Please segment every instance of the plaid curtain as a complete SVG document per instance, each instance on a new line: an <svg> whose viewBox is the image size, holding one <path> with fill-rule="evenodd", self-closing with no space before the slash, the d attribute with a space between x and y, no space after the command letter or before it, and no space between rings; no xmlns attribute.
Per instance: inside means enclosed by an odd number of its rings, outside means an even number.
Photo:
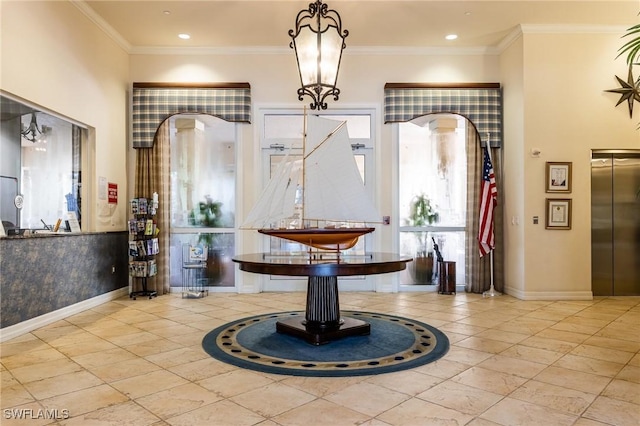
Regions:
<svg viewBox="0 0 640 426"><path fill-rule="evenodd" d="M150 148L136 149L135 198L151 198L154 192L158 192L159 205L155 219L159 230L158 240L159 244L159 253L155 257L158 270L157 275L148 279L147 284L147 290L156 291L159 296L170 292L169 268L169 255L170 195L170 129L169 122L165 121L157 131L155 141ZM133 282L134 286L133 291L141 290L139 280L134 278Z"/></svg>
<svg viewBox="0 0 640 426"><path fill-rule="evenodd" d="M467 149L467 229L465 235L465 261L466 265L465 276L465 291L475 293L482 293L490 288L491 282L491 256L480 257L479 252L478 233L479 229L480 189L483 161L483 146L480 142L478 133L471 124L467 121ZM502 201L504 196L501 171L502 167L501 150L493 148L491 154L498 192L497 205L494 211L494 232L496 247L493 252L493 279L494 287L498 292L503 292L504 284L504 256L503 233L503 218Z"/></svg>
<svg viewBox="0 0 640 426"><path fill-rule="evenodd" d="M250 88L248 84L240 83L232 85L239 87L221 88L189 88L155 87L137 87L134 82L132 108L133 148L150 148L153 144L156 131L164 120L173 115L183 113L195 113L212 115L231 122L251 122L251 99Z"/></svg>
<svg viewBox="0 0 640 426"><path fill-rule="evenodd" d="M400 122L406 122L423 115L439 113L451 113L463 116L472 122L484 143L490 140L490 147L502 147L502 93L500 88L443 88L405 87L399 88L394 86L410 86L408 85L388 83L385 87L384 94L384 117L385 123Z"/></svg>

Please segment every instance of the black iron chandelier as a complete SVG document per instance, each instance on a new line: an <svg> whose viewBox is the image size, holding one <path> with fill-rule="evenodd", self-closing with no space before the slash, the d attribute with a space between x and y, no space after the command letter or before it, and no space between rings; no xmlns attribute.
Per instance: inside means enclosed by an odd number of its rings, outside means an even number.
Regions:
<svg viewBox="0 0 640 426"><path fill-rule="evenodd" d="M310 96L313 101L310 105L310 109L327 109L326 97L331 96L337 101L341 90L336 87L342 52L346 45L343 40L348 36L348 31L343 29L340 15L334 10L330 10L327 5L318 0L314 3L310 3L308 10L301 10L296 17L295 29L289 30L289 36L293 39L289 46L295 50L302 87L297 90L299 100L302 101L305 95Z"/></svg>
<svg viewBox="0 0 640 426"><path fill-rule="evenodd" d="M31 120L29 126L25 127L21 132L21 136L30 142L34 143L39 142L44 135L47 130L46 126L38 127L36 116L36 111L31 114Z"/></svg>

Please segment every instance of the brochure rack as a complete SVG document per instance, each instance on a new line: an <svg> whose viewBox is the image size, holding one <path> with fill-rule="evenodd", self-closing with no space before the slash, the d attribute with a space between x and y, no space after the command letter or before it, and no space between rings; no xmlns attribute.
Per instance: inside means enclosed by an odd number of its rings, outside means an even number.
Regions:
<svg viewBox="0 0 640 426"><path fill-rule="evenodd" d="M130 201L130 212L132 217L129 221L129 233L130 237L129 246L129 273L133 283L139 282L141 286L142 290L136 291L131 291L130 296L134 301L139 296L145 296L151 298L157 296L157 292L149 290L147 285L149 278L157 275L157 266L155 256L159 253L158 232L154 218L158 207L157 194L154 193L153 199L141 198L135 198Z"/></svg>

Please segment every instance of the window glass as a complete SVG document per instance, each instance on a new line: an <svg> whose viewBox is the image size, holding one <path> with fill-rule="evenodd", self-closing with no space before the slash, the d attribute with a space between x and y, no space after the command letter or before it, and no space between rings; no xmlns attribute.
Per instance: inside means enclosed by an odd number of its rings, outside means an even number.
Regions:
<svg viewBox="0 0 640 426"><path fill-rule="evenodd" d="M39 230L46 228L52 230L60 219L61 230L65 228L68 210L74 212L81 224L81 148L88 138L86 129L48 113L9 98L2 96L2 119L0 145L2 156L0 163L0 171L2 192L0 194L0 212L5 230L16 228ZM15 201L19 194L23 204L17 206Z"/></svg>
<svg viewBox="0 0 640 426"><path fill-rule="evenodd" d="M302 139L302 131L304 124L304 118L301 112L299 115L293 114L266 114L264 117L264 136L265 140L293 139ZM355 139L367 139L371 138L371 115L324 115L323 113L322 117L328 119L333 119L339 121L346 121L350 138Z"/></svg>
<svg viewBox="0 0 640 426"><path fill-rule="evenodd" d="M171 286L182 287L183 254L183 245L206 245L208 250L207 268L201 271L202 276L198 280L209 286L234 286L234 270L231 258L235 251L234 239L235 215L235 183L236 179L235 154L236 145L235 134L235 124L216 118L204 115L179 115L171 118L171 258Z"/></svg>
<svg viewBox="0 0 640 426"><path fill-rule="evenodd" d="M303 124L304 120L303 115L290 115L270 114L264 116L264 135L265 139L297 139L302 138Z"/></svg>
<svg viewBox="0 0 640 426"><path fill-rule="evenodd" d="M403 123L399 125L399 205L400 247L402 253L414 256L417 260L408 267L401 279L401 284L435 284L437 276L437 264L434 243L437 245L445 261L456 261L458 270L464 271L464 231L466 224L466 194L467 190L466 139L463 119L455 116L443 115L434 115L426 117L422 117L418 123ZM457 279L461 284L464 280L464 273L457 273ZM425 270L415 271L422 264L428 265Z"/></svg>
<svg viewBox="0 0 640 426"><path fill-rule="evenodd" d="M399 178L400 212L401 225L411 225L410 221L411 203L418 196L423 194L427 196L432 206L438 214L438 221L434 223L440 226L464 226L466 214L466 154L464 129L450 129L434 131L427 126L423 127L410 123L400 124L399 144L400 174Z"/></svg>
<svg viewBox="0 0 640 426"><path fill-rule="evenodd" d="M235 141L234 124L206 116L195 118L191 116L178 116L171 119L176 128L171 138L171 227L193 227L222 228L234 226L235 201Z"/></svg>
<svg viewBox="0 0 640 426"><path fill-rule="evenodd" d="M66 218L67 202L74 211L77 203L78 183L79 176L77 166L74 173L74 154L73 131L71 124L62 120L39 112L37 116L39 126L43 126L44 134L34 142L22 138L21 145L22 157L21 184L21 192L24 196L24 205L21 212L20 227L32 229L55 224L58 218ZM30 114L22 118L23 129L29 125L31 119Z"/></svg>

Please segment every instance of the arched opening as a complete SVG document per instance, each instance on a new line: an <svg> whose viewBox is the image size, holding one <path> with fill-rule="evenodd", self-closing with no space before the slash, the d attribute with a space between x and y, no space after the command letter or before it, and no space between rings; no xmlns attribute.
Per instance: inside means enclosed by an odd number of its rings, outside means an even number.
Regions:
<svg viewBox="0 0 640 426"><path fill-rule="evenodd" d="M177 183L172 172L180 167L198 164L199 169L207 174L205 168L199 161L213 155L210 145L206 145L206 137L201 141L195 141L196 133L194 123L192 141L181 144L185 155L179 156L183 162L172 165L173 154L171 155L172 140L171 123L175 123L172 117L182 114L201 115L203 124L209 116L218 117L212 121L233 123L250 121L250 88L248 83L241 83L210 85L181 85L150 83L133 83L133 146L136 150L136 161L134 197L151 198L154 193L158 194L159 204L156 217L160 249L156 259L158 274L149 281L148 286L159 294L169 293L173 284L171 269L174 261L182 262L182 252L174 247L184 244L183 240L172 244L172 227L177 229L184 224L204 232L185 231L181 232L195 234L195 240L212 240L220 234L220 228L227 223L195 220L213 209L207 205L207 193L194 192L189 188L193 182L183 182L183 190L172 189L172 182ZM173 193L175 197L186 196L178 202L174 213ZM200 215L200 202L206 203ZM212 198L211 206L219 205ZM221 282L217 275L213 281ZM224 241L229 236L221 236ZM217 132L224 135L227 131ZM180 223L175 222L181 216ZM190 222L190 212L193 216Z"/></svg>
<svg viewBox="0 0 640 426"><path fill-rule="evenodd" d="M436 244L444 260L457 263L456 285L466 291L480 293L489 289L492 282L498 290L503 289L502 244L502 218L500 196L494 214L495 249L487 256L480 256L478 238L481 184L485 146L490 146L497 187L501 186L501 154L499 148L502 144L501 113L501 94L499 85L475 87L387 84L385 88L385 123L398 122L399 164L399 239L401 248L418 259L413 268L422 263L426 265L424 273L409 272L401 279L401 288L418 284L438 285L438 276Z"/></svg>

